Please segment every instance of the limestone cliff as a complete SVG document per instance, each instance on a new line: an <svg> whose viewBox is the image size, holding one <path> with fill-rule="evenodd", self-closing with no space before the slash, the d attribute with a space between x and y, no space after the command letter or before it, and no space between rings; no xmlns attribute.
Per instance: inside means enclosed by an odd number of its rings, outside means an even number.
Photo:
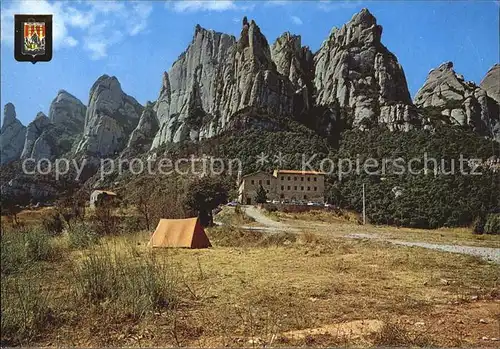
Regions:
<svg viewBox="0 0 500 349"><path fill-rule="evenodd" d="M440 122L453 125L468 126L472 128L478 134L500 140L499 104L488 95L486 91L472 82L465 80L463 76L458 74L454 71L452 62L446 62L430 72L424 84L415 97L414 101L417 106L421 108L425 117L425 122L431 125L436 122Z"/></svg>
<svg viewBox="0 0 500 349"><path fill-rule="evenodd" d="M4 108L4 114L0 134L0 148L1 152L0 157L0 163L3 165L15 160L19 159L23 150L25 140L26 128L16 117L16 113L14 105L11 103L7 103Z"/></svg>
<svg viewBox="0 0 500 349"><path fill-rule="evenodd" d="M85 125L82 138L77 148L77 153L91 156L92 157L100 157L116 155L126 147L130 135L137 125L143 108L134 98L124 93L117 78L103 75L95 82L90 91L89 103L86 112Z"/></svg>
<svg viewBox="0 0 500 349"><path fill-rule="evenodd" d="M376 124L384 124L393 130L406 130L418 123L418 117L410 97L404 72L396 57L381 43L382 27L378 25L376 19L367 9L363 9L341 28L333 28L330 34L314 57L315 65L315 74L314 83L316 91L316 103L320 106L338 105L351 120L347 120L347 124L356 127L364 127Z"/></svg>

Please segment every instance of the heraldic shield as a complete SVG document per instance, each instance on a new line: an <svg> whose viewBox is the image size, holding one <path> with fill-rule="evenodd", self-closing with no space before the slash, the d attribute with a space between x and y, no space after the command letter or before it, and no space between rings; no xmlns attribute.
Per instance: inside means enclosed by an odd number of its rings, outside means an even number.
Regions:
<svg viewBox="0 0 500 349"><path fill-rule="evenodd" d="M15 57L17 61L28 61L34 63L41 61L50 61L52 57L52 15L15 15Z"/></svg>

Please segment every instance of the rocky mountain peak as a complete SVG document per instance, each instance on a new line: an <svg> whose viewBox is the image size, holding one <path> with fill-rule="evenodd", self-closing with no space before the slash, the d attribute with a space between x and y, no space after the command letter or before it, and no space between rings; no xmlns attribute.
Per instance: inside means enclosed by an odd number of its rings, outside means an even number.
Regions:
<svg viewBox="0 0 500 349"><path fill-rule="evenodd" d="M49 118L51 122L57 125L63 125L73 132L82 132L85 119L86 107L80 100L71 94L64 90L60 90L52 102L49 111Z"/></svg>
<svg viewBox="0 0 500 349"><path fill-rule="evenodd" d="M2 124L2 128L7 127L5 126L9 125L17 120L16 115L15 106L11 103L7 103L4 107L4 112Z"/></svg>
<svg viewBox="0 0 500 349"><path fill-rule="evenodd" d="M26 130L26 128L16 117L15 106L11 103L7 103L4 107L4 111L3 120L0 132L0 163L3 164L19 159L23 149Z"/></svg>
<svg viewBox="0 0 500 349"><path fill-rule="evenodd" d="M343 47L373 45L379 45L381 42L382 31L382 26L378 25L375 17L371 14L369 10L365 8L353 16L350 21L345 24L340 29L333 27L328 38L322 45L330 45L334 43Z"/></svg>
<svg viewBox="0 0 500 349"><path fill-rule="evenodd" d="M498 139L500 138L500 128L499 105L494 99L490 97L487 91L472 82L466 81L462 75L458 74L454 71L452 62L445 62L435 69L431 70L423 86L419 90L415 96L414 101L415 105L422 109L427 123L444 122L454 125L469 126L476 132L482 135ZM488 80L486 84L488 87Z"/></svg>
<svg viewBox="0 0 500 349"><path fill-rule="evenodd" d="M38 140L42 135L51 125L49 118L42 112L38 112L34 120L30 123L28 125L26 129L26 133L23 150L22 149L21 157L22 159L29 158L38 158L48 156L50 156L49 151L45 152L45 151L41 154L37 151L34 152L35 146Z"/></svg>
<svg viewBox="0 0 500 349"><path fill-rule="evenodd" d="M289 32L285 32L281 36L277 38L271 48L271 57L276 66L277 72L282 75L288 78L292 84L296 94L295 105L294 109L297 114L310 109L312 102L312 91L313 89L312 82L314 78L314 64L313 55L309 48L301 44L301 35L294 35Z"/></svg>
<svg viewBox="0 0 500 349"><path fill-rule="evenodd" d="M49 121L49 118L42 112L38 112L33 122L36 125L41 125Z"/></svg>
<svg viewBox="0 0 500 349"><path fill-rule="evenodd" d="M336 119L349 117L353 120L345 120L348 126L363 127L375 124L385 124L391 129L409 129L418 122L416 112L410 97L404 72L396 57L381 43L382 26L377 25L376 19L367 9L363 9L340 29L334 28L315 56L315 74L314 83L316 91L316 104L320 106L335 106L332 111L332 118Z"/></svg>
<svg viewBox="0 0 500 349"><path fill-rule="evenodd" d="M86 112L85 125L82 139L77 148L77 153L83 153L93 156L105 156L117 153L122 150L126 145L130 134L138 124L143 108L134 98L124 93L117 78L113 76L101 75L93 85L90 91L89 102Z"/></svg>
<svg viewBox="0 0 500 349"><path fill-rule="evenodd" d="M243 24L239 40L238 41L238 51L242 54L245 59L251 59L256 69L267 69L271 70L274 69L273 63L271 57L271 51L267 39L262 33L260 28L253 19L249 24L246 16L243 20Z"/></svg>
<svg viewBox="0 0 500 349"><path fill-rule="evenodd" d="M358 25L359 24L364 25L368 27L370 27L377 24L377 20L376 19L373 15L367 8L362 8L358 13L353 16L351 20L348 24L354 25Z"/></svg>
<svg viewBox="0 0 500 349"><path fill-rule="evenodd" d="M486 91L489 97L493 98L497 103L500 103L500 64L495 64L487 73L481 82L480 87Z"/></svg>

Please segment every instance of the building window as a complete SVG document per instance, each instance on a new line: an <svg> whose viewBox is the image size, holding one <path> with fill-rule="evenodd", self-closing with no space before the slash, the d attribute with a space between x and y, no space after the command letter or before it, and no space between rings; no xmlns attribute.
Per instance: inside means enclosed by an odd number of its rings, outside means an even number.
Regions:
<svg viewBox="0 0 500 349"><path fill-rule="evenodd" d="M308 185L307 190L310 191L310 187Z"/></svg>
<svg viewBox="0 0 500 349"><path fill-rule="evenodd" d="M316 182L317 181L317 177L314 177L314 181Z"/></svg>
<svg viewBox="0 0 500 349"><path fill-rule="evenodd" d="M301 181L304 181L304 177L301 177Z"/></svg>
<svg viewBox="0 0 500 349"><path fill-rule="evenodd" d="M308 176L307 181L310 181L310 177L309 178Z"/></svg>
<svg viewBox="0 0 500 349"><path fill-rule="evenodd" d="M317 187L314 187L314 191L317 191Z"/></svg>
<svg viewBox="0 0 500 349"><path fill-rule="evenodd" d="M281 176L281 180L283 181L284 180L284 176Z"/></svg>
<svg viewBox="0 0 500 349"><path fill-rule="evenodd" d="M281 194L280 197L282 200L284 198L284 194Z"/></svg>
<svg viewBox="0 0 500 349"><path fill-rule="evenodd" d="M307 200L307 195L304 195L304 200Z"/></svg>
<svg viewBox="0 0 500 349"><path fill-rule="evenodd" d="M253 185L254 184L254 180L251 180L251 184Z"/></svg>
<svg viewBox="0 0 500 349"><path fill-rule="evenodd" d="M267 182L267 185L270 185L270 180L267 180L266 184Z"/></svg>
<svg viewBox="0 0 500 349"><path fill-rule="evenodd" d="M259 185L262 185L262 180L259 180Z"/></svg>
<svg viewBox="0 0 500 349"><path fill-rule="evenodd" d="M282 184L281 189L282 190L284 190L284 186Z"/></svg>
<svg viewBox="0 0 500 349"><path fill-rule="evenodd" d="M287 178L289 182L291 179L291 177L289 176Z"/></svg>
<svg viewBox="0 0 500 349"><path fill-rule="evenodd" d="M301 188L302 192L304 189L304 187L302 185Z"/></svg>
<svg viewBox="0 0 500 349"><path fill-rule="evenodd" d="M287 186L287 190L290 190L291 187L289 186Z"/></svg>
<svg viewBox="0 0 500 349"><path fill-rule="evenodd" d="M298 180L297 179L297 177L294 177L294 181Z"/></svg>
<svg viewBox="0 0 500 349"><path fill-rule="evenodd" d="M294 186L294 190L297 190L297 186Z"/></svg>

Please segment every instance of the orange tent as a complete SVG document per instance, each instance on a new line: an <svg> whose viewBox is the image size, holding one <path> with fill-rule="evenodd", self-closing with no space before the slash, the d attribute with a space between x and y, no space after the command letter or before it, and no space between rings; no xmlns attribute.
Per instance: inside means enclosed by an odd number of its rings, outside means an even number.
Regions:
<svg viewBox="0 0 500 349"><path fill-rule="evenodd" d="M204 248L211 247L211 244L205 232L198 219L199 218L190 218L186 219L161 219L155 231L151 237L148 246L153 247L170 247L193 248Z"/></svg>

